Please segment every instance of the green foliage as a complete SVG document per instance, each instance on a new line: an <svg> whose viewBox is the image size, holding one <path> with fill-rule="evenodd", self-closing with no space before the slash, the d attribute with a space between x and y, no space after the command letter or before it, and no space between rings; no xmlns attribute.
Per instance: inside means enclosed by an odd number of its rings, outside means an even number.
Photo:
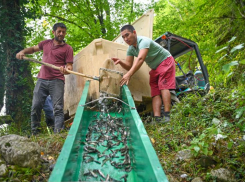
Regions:
<svg viewBox="0 0 245 182"><path fill-rule="evenodd" d="M195 41L198 45L204 62L208 69L210 82L212 86L217 87L223 86L234 87L238 84L244 84L244 76L240 77L244 74L244 66L243 62L245 54L243 50L243 43L245 40L244 36L245 31L243 27L245 10L244 2L241 0L234 1L234 0L209 1L205 0L187 1L168 0L168 1L161 0L154 5L156 15L154 21L154 30L153 35L156 39L158 37L167 31ZM222 53L226 50L226 54ZM228 72L224 74L224 70ZM236 65L238 61L239 65Z"/></svg>
<svg viewBox="0 0 245 182"><path fill-rule="evenodd" d="M68 1L53 0L49 1L43 1L38 1L39 11L39 16L43 18L34 21L27 19L31 26L35 27L33 32L28 35L29 45L35 45L42 40L48 37L50 38L53 37L51 33L53 24L59 22L65 23L68 28L66 38L67 43L73 47L75 54L95 39L102 38L109 40L111 40L118 35L120 31L119 29L123 24L133 22L137 17L141 16L148 7L147 5L143 5L143 3L137 3L133 1L129 0L111 1L105 0L101 1L97 0L82 1L78 0Z"/></svg>
<svg viewBox="0 0 245 182"><path fill-rule="evenodd" d="M182 174L188 174L190 182L195 177L199 176L205 181L212 181L213 177L210 176L210 168L222 168L232 169L235 173L236 181L244 181L244 171L245 165L242 164L244 159L244 152L242 149L244 146L244 140L241 138L244 136L245 122L244 115L245 111L244 106L244 90L236 90L220 88L220 89L211 90L210 93L203 97L196 93L189 94L182 98L181 102L173 107L171 111L171 122L168 124L145 124L146 129L149 137L154 140L153 145L156 151L160 161L166 173L178 177ZM196 163L203 155L212 157L217 164L208 168L203 168ZM176 153L185 149L190 149L193 154L193 158L188 160L180 161L176 160Z"/></svg>
<svg viewBox="0 0 245 182"><path fill-rule="evenodd" d="M41 160L41 165L37 166L37 168L25 168L14 165L7 165L8 170L6 176L0 176L0 181L48 181L49 175L51 174L49 168L50 165L54 163L54 162L58 157L65 140L68 133L66 132L61 132L63 133L49 135L45 134L40 134L39 136L31 137L30 138L32 141L38 143L41 148L41 158L45 160ZM25 136L27 134L25 133L21 133ZM46 162L49 161L49 163Z"/></svg>
<svg viewBox="0 0 245 182"><path fill-rule="evenodd" d="M217 54L221 54L221 56L218 60L218 64L221 67L224 74L221 75L221 73L215 80L221 83L224 83L225 86L235 86L239 84L243 84L245 82L244 81L240 76L243 69L241 68L244 68L243 61L243 56L244 56L243 52L244 44L234 45L233 40L234 42L236 39L236 37L232 37L232 39L228 41L226 46L216 51ZM224 51L225 53L225 54L223 53Z"/></svg>
<svg viewBox="0 0 245 182"><path fill-rule="evenodd" d="M201 135L197 138L195 138L191 141L191 145L190 148L194 154L195 157L203 155L212 155L213 153L213 152L210 148L209 144L211 144L213 142L214 136L218 134L218 131L216 127L212 127L205 129Z"/></svg>
<svg viewBox="0 0 245 182"><path fill-rule="evenodd" d="M14 121L18 123L18 127L21 127L21 123L28 120L30 117L31 94L33 87L33 82L31 73L30 68L28 63L24 61L20 61L15 58L16 53L23 49L24 41L23 35L25 34L24 27L24 16L29 16L29 9L24 8L24 4L28 1L17 1L1 1L0 8L1 15L0 18L1 23L0 26L0 30L1 44L0 48L2 53L4 54L0 54L0 60L4 62L1 65L1 69L3 70L4 80L4 84L3 88L6 93L6 114L11 115Z"/></svg>
<svg viewBox="0 0 245 182"><path fill-rule="evenodd" d="M158 126L152 125L146 125L149 136L155 139L154 147L166 172L178 176L184 171L189 174L189 180L199 175L206 181L212 180L208 169L203 169L196 165L195 159L184 162L175 161L175 154L182 149L191 149L197 159L202 155L211 155L218 163L218 167L226 167L234 170L237 181L244 181L244 143L242 139L245 129L245 91L244 86L245 80L244 25L245 9L243 0L222 0L218 1L196 0L184 1L170 0L166 1L162 0L148 6L132 1L100 1L96 0L86 1L35 0L29 1L24 0L18 1L7 1L18 4L18 7L12 5L0 4L0 67L8 69L0 69L0 107L4 91L7 90L7 105L11 114L15 119L23 121L20 128L16 123L9 132L27 135L30 127L29 117L31 101L31 94L33 87L33 83L30 73L38 74L39 69L35 63L31 64L19 61L14 58L15 54L24 47L32 46L44 39L52 37L52 25L59 21L64 22L68 28L66 40L74 49L76 53L96 38L102 38L112 40L119 32L119 27L124 24L132 22L138 17L149 7L154 6L155 12L153 37L156 38L168 31L195 41L198 45L203 59L208 69L210 82L215 89L203 98L197 92L182 99L181 103L175 106L172 111L172 123ZM186 71L194 69L196 62L195 56L190 54L180 60L181 64ZM214 117L221 122L218 126L211 124ZM214 137L221 133L225 138L216 141ZM41 53L33 55L36 59L41 59ZM3 85L7 85L8 89L3 89ZM192 67L188 65L189 59Z"/></svg>
<svg viewBox="0 0 245 182"><path fill-rule="evenodd" d="M30 127L31 129L30 121L28 120L21 122L22 125L20 126L18 122L13 122L10 124L9 124L7 128L3 130L0 130L0 136L3 136L7 134L15 134L23 136L30 136L31 134Z"/></svg>
<svg viewBox="0 0 245 182"><path fill-rule="evenodd" d="M243 114L245 110L245 106L242 107L238 109L236 109L236 119L242 118L241 117Z"/></svg>

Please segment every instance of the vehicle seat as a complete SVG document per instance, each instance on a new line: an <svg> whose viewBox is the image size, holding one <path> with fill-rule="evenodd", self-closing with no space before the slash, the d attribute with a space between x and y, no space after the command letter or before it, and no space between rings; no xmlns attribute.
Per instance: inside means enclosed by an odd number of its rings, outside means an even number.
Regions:
<svg viewBox="0 0 245 182"><path fill-rule="evenodd" d="M183 91L188 88L193 87L195 85L195 81L193 72L191 71L189 71L186 75L178 76L176 76L176 90L177 92L182 91Z"/></svg>

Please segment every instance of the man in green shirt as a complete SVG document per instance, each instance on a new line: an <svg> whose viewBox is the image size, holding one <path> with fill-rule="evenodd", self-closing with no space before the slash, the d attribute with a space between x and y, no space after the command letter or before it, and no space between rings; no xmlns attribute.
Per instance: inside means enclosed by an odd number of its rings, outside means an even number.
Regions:
<svg viewBox="0 0 245 182"><path fill-rule="evenodd" d="M174 59L170 53L165 49L155 42L150 39L146 37L141 36L137 36L135 29L132 25L126 25L121 28L121 34L123 39L129 46L127 53L126 61L124 62L117 58L112 58L115 64L120 64L124 69L129 70L123 77L120 82L121 86L125 84L127 85L130 80L131 76L141 67L144 61L145 61L152 70L149 72L150 76L150 81L152 101L153 111L155 117L157 121L170 122L171 97L170 90L175 88L175 64ZM162 120L161 115L161 107L163 101L164 107L164 120ZM134 57L136 58L134 63Z"/></svg>

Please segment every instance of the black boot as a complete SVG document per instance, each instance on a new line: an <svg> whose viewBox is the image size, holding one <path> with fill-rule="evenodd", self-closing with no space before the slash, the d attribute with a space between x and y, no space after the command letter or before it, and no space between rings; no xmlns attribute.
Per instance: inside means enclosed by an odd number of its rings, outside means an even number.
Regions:
<svg viewBox="0 0 245 182"><path fill-rule="evenodd" d="M164 123L166 123L170 122L170 112L164 112Z"/></svg>
<svg viewBox="0 0 245 182"><path fill-rule="evenodd" d="M31 122L31 129L32 135L36 136L36 135L40 133L40 122Z"/></svg>
<svg viewBox="0 0 245 182"><path fill-rule="evenodd" d="M161 123L163 120L164 119L160 116L154 116L154 119L156 123Z"/></svg>

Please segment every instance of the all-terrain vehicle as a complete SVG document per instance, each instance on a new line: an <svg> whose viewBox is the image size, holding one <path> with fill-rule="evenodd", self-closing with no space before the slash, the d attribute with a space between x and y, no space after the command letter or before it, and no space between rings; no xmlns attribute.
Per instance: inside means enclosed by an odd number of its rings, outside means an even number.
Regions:
<svg viewBox="0 0 245 182"><path fill-rule="evenodd" d="M208 92L210 87L207 68L204 64L197 44L193 41L171 33L167 32L154 40L159 44L170 52L176 61L176 88L175 92L177 97L180 98L187 93L190 93L196 91L200 93L200 94L204 94ZM192 53L195 52L195 54Z"/></svg>

